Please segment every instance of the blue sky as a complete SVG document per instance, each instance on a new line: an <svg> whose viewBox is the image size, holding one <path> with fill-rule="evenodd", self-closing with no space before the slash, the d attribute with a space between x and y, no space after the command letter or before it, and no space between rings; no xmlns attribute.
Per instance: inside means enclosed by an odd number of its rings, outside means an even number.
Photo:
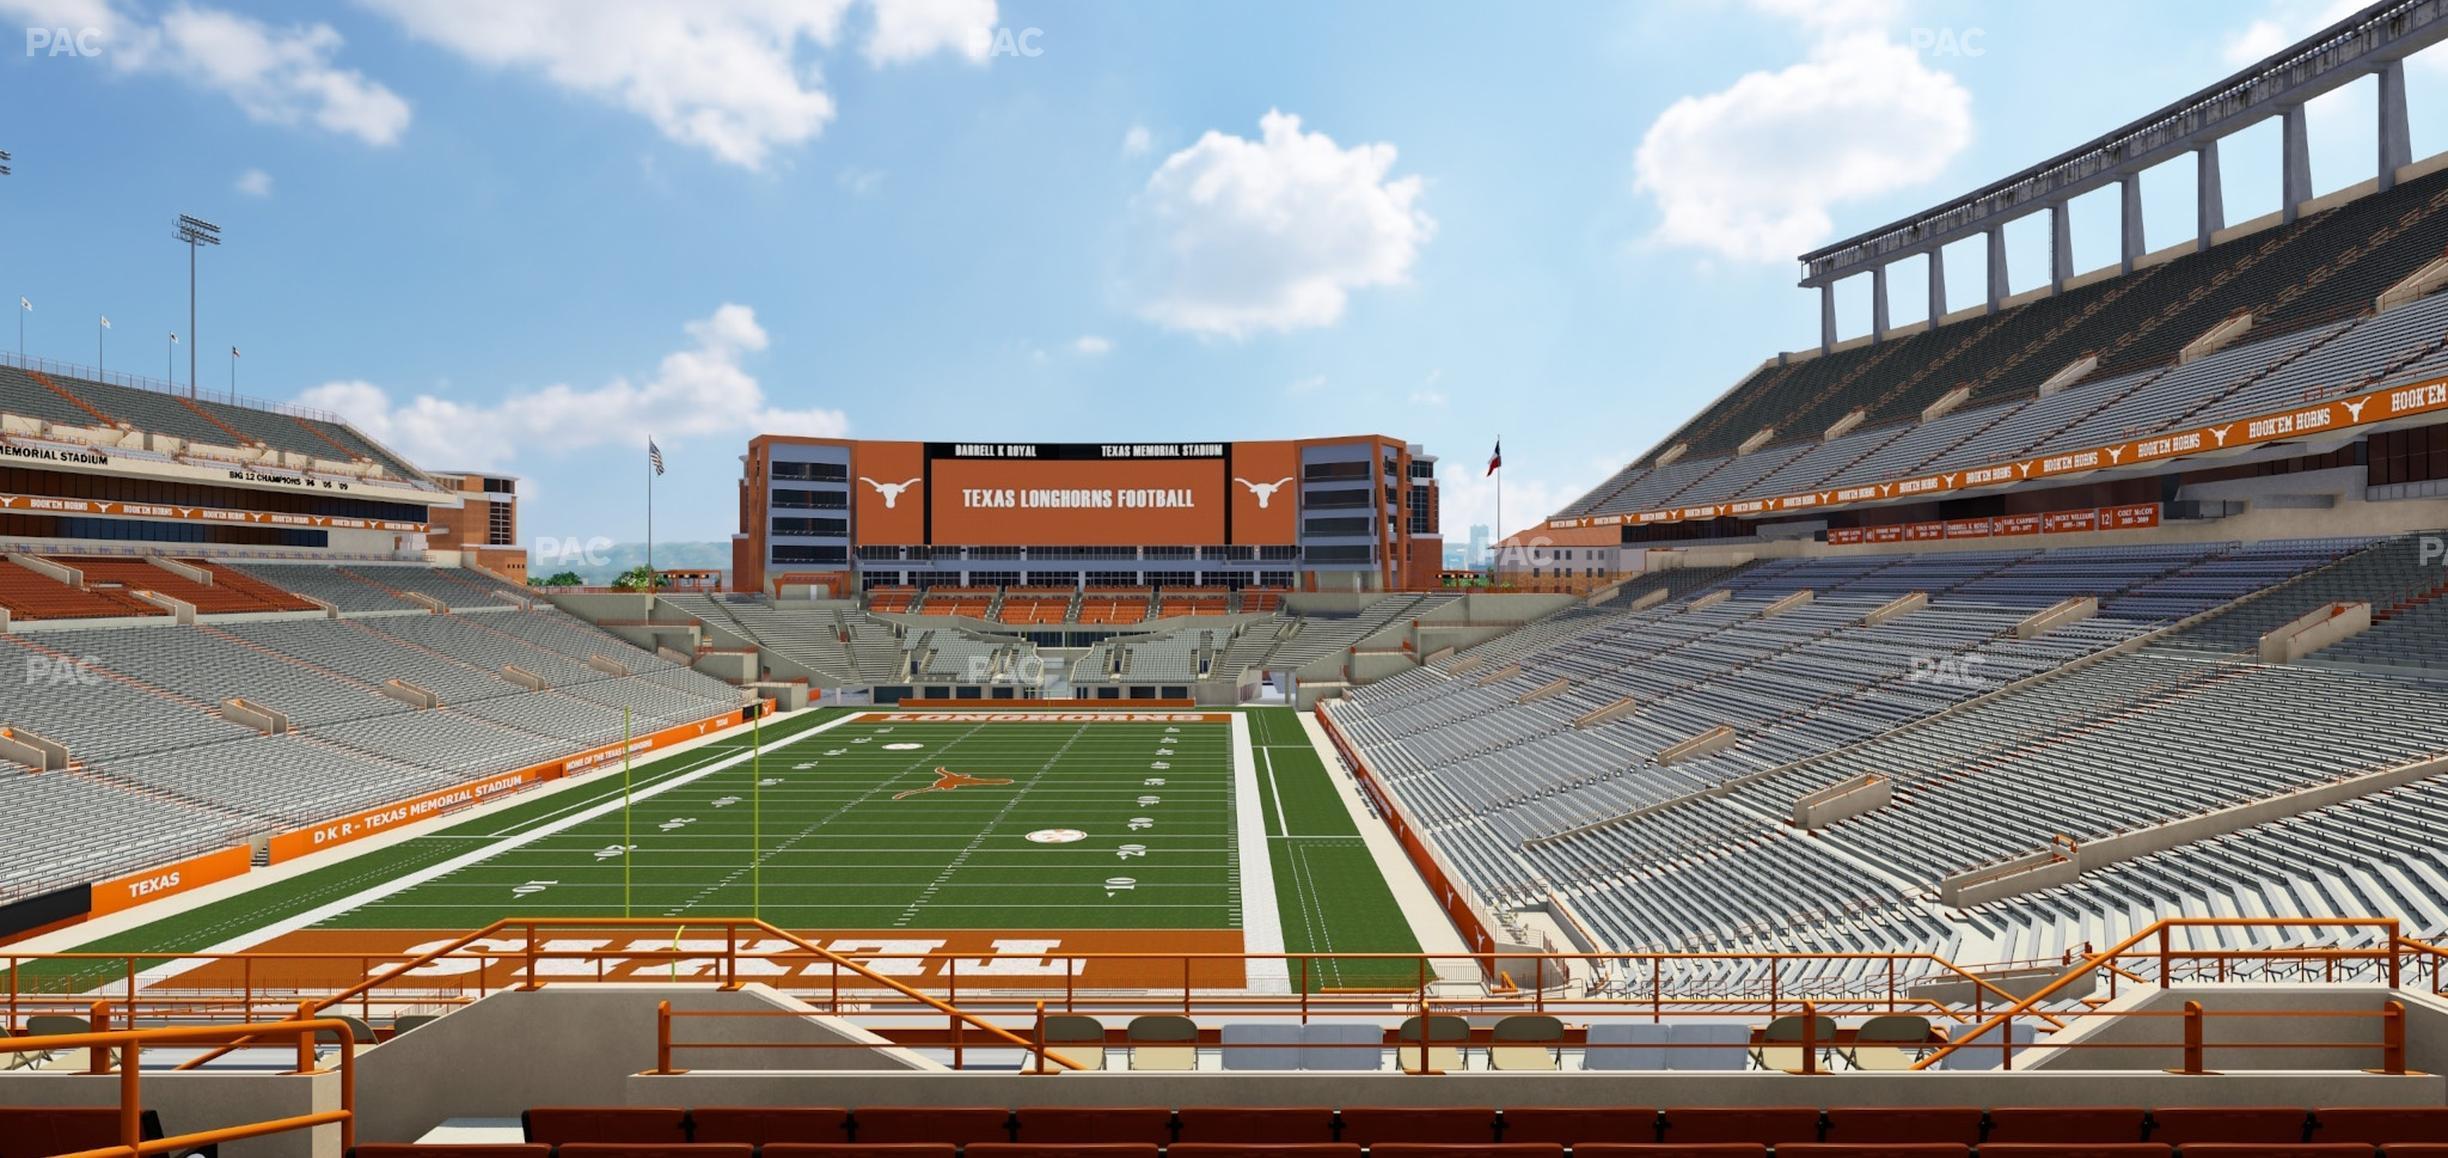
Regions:
<svg viewBox="0 0 2448 1158"><path fill-rule="evenodd" d="M110 368L161 375L168 331L187 331L181 212L219 221L229 242L202 257L202 385L227 390L233 343L241 393L331 405L426 466L507 470L527 479L526 535L633 540L643 533L641 438L651 429L672 465L658 492L658 537L719 540L735 529L737 454L757 430L937 439L1205 439L1383 431L1422 442L1447 461L1451 533L1494 513L1480 470L1495 435L1507 443L1506 526L1544 514L1644 449L1775 351L1816 342L1816 298L1794 287L1793 253L1949 197L2143 114L2353 9L2337 3L1915 3L1899 0L1541 5L1041 3L1028 0L366 0L360 4L0 0L0 145L17 157L0 186L0 290L29 298L28 353L90 364L106 312ZM2323 192L2370 176L2370 82L2314 106L2315 183ZM2265 123L2223 146L2229 220L2276 207L2276 132ZM2448 72L2426 56L2410 71L2416 156L2448 146ZM2192 234L2189 163L2145 178L2153 248ZM2113 259L2115 206L2111 195L2076 203L2078 267ZM2017 289L2045 273L2038 219L2010 231ZM1919 266L1896 271L1895 320L1921 316ZM1977 255L1949 263L1955 306L1979 292ZM1841 298L1847 334L1867 325L1866 284Z"/></svg>

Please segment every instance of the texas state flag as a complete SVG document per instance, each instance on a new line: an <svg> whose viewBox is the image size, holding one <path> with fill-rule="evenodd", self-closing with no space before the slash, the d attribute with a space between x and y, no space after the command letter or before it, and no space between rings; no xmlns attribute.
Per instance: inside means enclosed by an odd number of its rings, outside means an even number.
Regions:
<svg viewBox="0 0 2448 1158"><path fill-rule="evenodd" d="M1487 475L1493 475L1501 466L1501 439L1495 443L1487 469Z"/></svg>

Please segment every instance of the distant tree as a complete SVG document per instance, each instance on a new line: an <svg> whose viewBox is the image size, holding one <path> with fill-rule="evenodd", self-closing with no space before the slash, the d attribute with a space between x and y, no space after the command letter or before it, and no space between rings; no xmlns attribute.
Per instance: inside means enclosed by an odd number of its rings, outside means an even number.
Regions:
<svg viewBox="0 0 2448 1158"><path fill-rule="evenodd" d="M622 573L615 581L613 586L625 590L649 590L668 585L668 581L653 569L641 564Z"/></svg>
<svg viewBox="0 0 2448 1158"><path fill-rule="evenodd" d="M542 587L576 587L585 585L585 579L576 572L565 570L548 577L531 581L534 585Z"/></svg>

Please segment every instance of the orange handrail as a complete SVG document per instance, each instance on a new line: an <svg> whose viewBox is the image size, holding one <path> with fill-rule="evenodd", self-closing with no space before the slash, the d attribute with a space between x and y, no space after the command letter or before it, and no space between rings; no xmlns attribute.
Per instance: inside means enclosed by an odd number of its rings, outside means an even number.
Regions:
<svg viewBox="0 0 2448 1158"><path fill-rule="evenodd" d="M523 929L528 941L529 985L537 985L533 963L540 958L534 940L539 928L677 928L691 922L659 918L531 918L500 920L445 946L410 959L379 976L371 977L336 994L306 1003L303 1011L320 1012L430 964L489 935L511 929ZM715 923L698 919L693 924L721 924L732 949L726 955L726 985L736 985L737 939L741 929L751 929L790 944L837 968L846 970L1013 1045L1029 1049L1030 1043L1007 1030L791 933L757 919L731 919ZM248 1039L243 1039L185 1062L177 1069L191 1069L225 1055ZM1079 1064L1060 1054L1049 1053L1047 1057L1068 1069L1081 1069Z"/></svg>
<svg viewBox="0 0 2448 1158"><path fill-rule="evenodd" d="M138 1158L294 1130L336 1125L340 1128L342 1153L354 1147L355 1046L348 1023L334 1019L300 1019L226 1027L178 1026L10 1038L10 1049L25 1052L48 1052L84 1048L103 1054L118 1048L120 1145L76 1152L60 1158ZM257 1037L295 1035L300 1043L301 1072L311 1072L312 1046L318 1033L336 1032L341 1043L340 1108L240 1126L218 1128L149 1141L142 1139L141 1050L145 1044L221 1040L237 1032L250 1041Z"/></svg>
<svg viewBox="0 0 2448 1158"><path fill-rule="evenodd" d="M2160 985L2168 982L2168 966L2173 954L2168 935L2175 928L2237 928L2305 926L2376 927L2386 928L2392 989L2398 980L2395 947L2403 940L2400 922L2394 918L2166 918L2138 931L2108 949L2094 954L2045 986L1917 1062L1911 1069L1924 1070L1990 1031L2010 1024L2015 1017L2032 1013L2036 1006L2087 974L2115 960L2146 940L2158 939L2161 962ZM2368 950L2312 950L2288 950L2291 955L2333 956L2342 953L2369 957ZM2229 950L2187 955L2234 956Z"/></svg>

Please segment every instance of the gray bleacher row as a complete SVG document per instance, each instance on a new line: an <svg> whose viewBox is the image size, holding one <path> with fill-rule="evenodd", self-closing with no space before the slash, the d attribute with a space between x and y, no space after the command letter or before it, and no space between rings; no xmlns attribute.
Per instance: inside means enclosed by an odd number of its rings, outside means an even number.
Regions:
<svg viewBox="0 0 2448 1158"><path fill-rule="evenodd" d="M354 455L380 464L402 484L432 489L432 484L407 464L382 451L344 425L205 398L186 400L169 393L54 374L50 379L108 417L145 431L210 445L236 447L249 439L286 451L336 461ZM24 370L0 365L0 411L74 427L98 426L96 415L43 385Z"/></svg>
<svg viewBox="0 0 2448 1158"><path fill-rule="evenodd" d="M467 616L418 615L364 620L288 619L201 626L166 625L6 636L27 664L25 681L0 681L0 721L67 744L77 768L66 772L0 771L0 816L81 817L28 846L42 855L0 857L0 895L12 895L139 868L253 833L306 823L717 713L738 703L738 691L553 610ZM269 738L218 716L218 701L236 694L291 714L296 733ZM374 689L395 676L438 693L444 707L418 712ZM99 850L64 851L63 834L105 831L130 837ZM492 673L513 662L553 685L533 693ZM591 654L614 658L634 674L618 678L585 663Z"/></svg>
<svg viewBox="0 0 2448 1158"><path fill-rule="evenodd" d="M2448 295L2433 295L2374 316L2233 345L2196 360L2082 382L2049 395L1954 411L1932 420L1847 433L1835 439L1768 446L1746 455L1682 459L1661 467L1628 467L1559 512L1568 515L1621 513L1849 486L1992 464L2046 451L2073 450L2282 410L2305 402L2436 376L2448 362Z"/></svg>
<svg viewBox="0 0 2448 1158"><path fill-rule="evenodd" d="M528 591L475 571L458 568L437 568L416 564L395 565L360 564L349 567L302 563L270 563L249 561L220 563L264 581L327 604L344 613L425 611L429 608L391 592L413 592L434 598L453 611L495 610L517 606L532 599Z"/></svg>
<svg viewBox="0 0 2448 1158"><path fill-rule="evenodd" d="M1472 649L1522 664L1523 673L1479 688L1494 661L1456 677L1424 668L1361 689L1328 709L1476 890L1501 903L1563 893L1604 944L1629 948L1716 946L1788 929L1778 947L1881 946L1900 936L1928 948L1955 934L1907 892L1929 880L1851 847L1784 840L1778 831L1794 797L1867 768L1855 754L1938 709L2123 640L2154 624L2227 601L2269 583L2273 572L2313 570L2305 585L2326 596L2331 572L2355 573L2379 546L2351 539L2288 544L2166 546L2128 553L2064 552L1782 560L1756 565L1719 584L1736 597L1696 611L1684 600L1633 613L1575 612L1540 627L1543 647ZM2028 612L2073 593L2117 595L2157 589L2153 618L2098 618L2025 642L2004 633ZM1768 875L1773 890L1722 881L1729 873L1671 871L1675 863L1720 858L1734 845L1793 862ZM1744 741L1732 751L1663 769L1648 759L1659 745L1716 723L1733 722ZM1902 590L1932 590L1930 606L1871 629L1859 617ZM1829 751L1838 755L1734 789L1723 801L1697 794L1718 784ZM1629 693L1639 708L1626 720L1575 730L1569 721ZM1757 616L1768 601L1807 587L1820 597L1773 620ZM2402 749L2329 745L2340 760L2395 758ZM1514 702L1560 675L1575 682L1567 692L1524 704ZM1647 814L1558 838L1559 829L1644 809ZM2054 686L2045 682L1998 703L2013 705ZM2271 679L2322 674L2294 667ZM1622 865L1661 865L1626 877ZM2271 596L2289 606L2314 595ZM2124 671L2115 659L2091 671Z"/></svg>

